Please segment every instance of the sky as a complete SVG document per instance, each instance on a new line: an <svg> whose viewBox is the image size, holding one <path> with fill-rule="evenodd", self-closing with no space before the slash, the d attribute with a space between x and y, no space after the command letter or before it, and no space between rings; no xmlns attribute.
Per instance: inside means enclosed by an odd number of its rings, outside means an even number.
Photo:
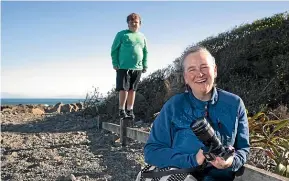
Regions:
<svg viewBox="0 0 289 181"><path fill-rule="evenodd" d="M210 36L216 36L220 33L230 30L236 26L266 17L272 16L277 13L281 13L289 10L289 2L251 2L247 1L241 2L201 2L193 1L173 2L169 1L151 2L129 1L125 2L95 1L78 2L74 1L53 1L47 2L35 1L25 2L1 1L1 97L26 98L83 98L97 86L100 92L104 95L115 87L116 73L112 67L110 49L114 38L117 32L127 28L126 17L133 12L140 14L142 18L142 26L140 30L147 37L149 54L148 65L148 70L142 77L146 77L157 70L166 67L179 57L185 48Z"/></svg>

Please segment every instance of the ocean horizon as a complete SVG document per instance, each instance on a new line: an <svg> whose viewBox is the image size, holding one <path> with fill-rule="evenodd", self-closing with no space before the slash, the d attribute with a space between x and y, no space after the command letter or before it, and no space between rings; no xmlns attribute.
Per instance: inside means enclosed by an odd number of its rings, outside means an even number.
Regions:
<svg viewBox="0 0 289 181"><path fill-rule="evenodd" d="M78 98L80 99L74 98L1 98L1 105L16 105L23 104L21 105L36 104L41 104L54 105L60 102L64 104L68 104L73 103L83 102L85 99Z"/></svg>

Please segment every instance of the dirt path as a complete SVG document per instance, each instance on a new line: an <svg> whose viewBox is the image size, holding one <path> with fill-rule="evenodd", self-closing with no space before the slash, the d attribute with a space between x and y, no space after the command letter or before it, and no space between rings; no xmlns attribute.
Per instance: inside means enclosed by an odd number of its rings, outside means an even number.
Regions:
<svg viewBox="0 0 289 181"><path fill-rule="evenodd" d="M141 167L143 158L142 153L143 145L131 140L126 148L122 148L114 141L118 138L110 133L103 130L99 131L96 130L96 123L93 118L87 119L77 115L77 113L71 113L63 115L45 116L39 116L25 113L15 114L11 114L1 113L1 180L36 180L85 180L89 181L100 180L134 180ZM76 178L71 177L72 173Z"/></svg>

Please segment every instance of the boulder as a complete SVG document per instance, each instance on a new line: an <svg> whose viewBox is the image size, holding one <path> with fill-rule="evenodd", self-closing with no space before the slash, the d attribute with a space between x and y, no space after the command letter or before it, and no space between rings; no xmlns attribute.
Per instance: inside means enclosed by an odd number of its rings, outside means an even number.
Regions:
<svg viewBox="0 0 289 181"><path fill-rule="evenodd" d="M37 115L41 115L45 114L45 111L39 108L32 108L31 111L32 114Z"/></svg>

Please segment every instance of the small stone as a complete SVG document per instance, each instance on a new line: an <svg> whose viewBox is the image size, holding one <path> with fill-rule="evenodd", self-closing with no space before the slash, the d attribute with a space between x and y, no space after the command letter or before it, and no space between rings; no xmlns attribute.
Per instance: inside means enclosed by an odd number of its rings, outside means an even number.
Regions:
<svg viewBox="0 0 289 181"><path fill-rule="evenodd" d="M12 154L11 154L13 157L17 157L18 156L17 152L12 152Z"/></svg>
<svg viewBox="0 0 289 181"><path fill-rule="evenodd" d="M256 165L257 168L264 169L264 165L263 165L259 163Z"/></svg>
<svg viewBox="0 0 289 181"><path fill-rule="evenodd" d="M63 159L62 158L61 156L55 156L54 159L55 160L59 162Z"/></svg>
<svg viewBox="0 0 289 181"><path fill-rule="evenodd" d="M70 176L71 181L77 181L76 177L72 174Z"/></svg>

